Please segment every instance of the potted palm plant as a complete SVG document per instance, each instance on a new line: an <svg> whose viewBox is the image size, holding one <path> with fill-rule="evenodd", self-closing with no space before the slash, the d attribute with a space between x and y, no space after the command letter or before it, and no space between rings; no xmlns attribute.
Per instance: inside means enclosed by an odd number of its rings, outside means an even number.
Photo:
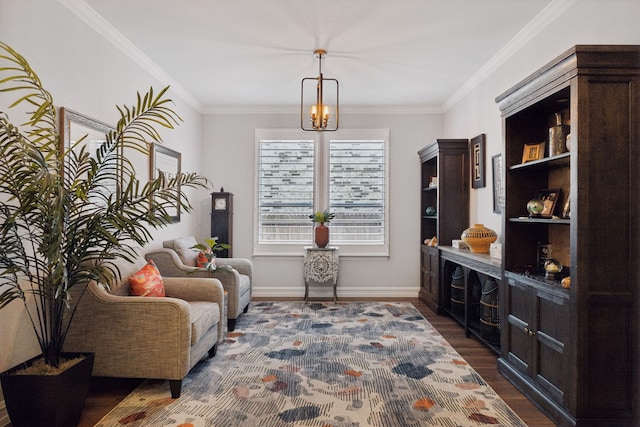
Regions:
<svg viewBox="0 0 640 427"><path fill-rule="evenodd" d="M121 116L114 130L105 134L105 141L92 156L82 140L64 148L57 124L57 112L52 98L26 60L9 46L0 41L0 91L11 103L6 111L0 111L0 310L13 302L21 302L28 315L42 352L42 365L52 369L61 367L66 359L63 348L67 332L74 316L75 301L71 301L70 290L85 289L92 279L106 286L120 275L108 262L117 258L133 260L136 246L143 246L151 240L150 228L163 227L171 222L170 209L178 206L188 213L192 208L182 189L208 186L205 178L194 173L183 173L169 179L162 174L156 179L141 183L131 162L122 154L124 149L148 152L151 142L161 142L156 127L174 128L182 119L171 108L171 100L166 97L167 87L156 95L152 88L144 95L138 94L135 105L118 107ZM65 391L37 380L34 391L24 388L31 375L14 375L13 369L0 375L7 409L13 425L54 425L77 425L89 384L81 387L75 378L69 381L72 389ZM51 414L44 414L45 409L37 406L37 396L46 389L52 389L54 397L45 397L45 406L56 410ZM8 116L14 107L27 117L18 125ZM64 414L63 405L76 399L81 406ZM107 181L119 183L113 192L104 192ZM20 388L16 397L10 389L13 384ZM84 373L92 374L90 365Z"/></svg>

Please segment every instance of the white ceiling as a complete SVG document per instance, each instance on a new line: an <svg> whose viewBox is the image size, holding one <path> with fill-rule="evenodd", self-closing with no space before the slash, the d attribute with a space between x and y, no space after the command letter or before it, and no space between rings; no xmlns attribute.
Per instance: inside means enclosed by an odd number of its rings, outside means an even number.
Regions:
<svg viewBox="0 0 640 427"><path fill-rule="evenodd" d="M339 79L341 106L397 106L442 109L464 90L482 77L482 72L509 54L509 48L526 41L527 34L541 29L551 21L550 17L573 0L181 0L59 0L138 62L168 84L197 109L206 112L232 108L296 106L300 98L300 79L318 75L318 62L312 51L320 47L329 51L323 62L323 76Z"/></svg>

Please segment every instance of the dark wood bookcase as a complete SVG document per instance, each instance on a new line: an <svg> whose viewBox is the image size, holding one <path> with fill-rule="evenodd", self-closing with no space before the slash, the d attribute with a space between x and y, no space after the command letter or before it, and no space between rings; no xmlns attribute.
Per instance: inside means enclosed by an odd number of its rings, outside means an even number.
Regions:
<svg viewBox="0 0 640 427"><path fill-rule="evenodd" d="M503 131L506 197L503 218L503 259L505 291L501 297L502 310L500 371L560 426L638 426L638 379L640 367L638 335L640 269L637 265L640 253L639 229L640 127L640 46L593 46L579 45L570 49L520 83L496 98L503 117ZM528 217L527 202L545 189L560 190L553 218ZM570 126L571 141L570 152L549 154L549 129L555 122L556 112L562 115L564 124ZM539 269L542 245L551 245L551 256L565 266L557 278L549 278ZM524 162L528 147L546 141L546 149L542 158ZM560 280L565 276L570 277L570 289L562 288Z"/></svg>
<svg viewBox="0 0 640 427"><path fill-rule="evenodd" d="M469 153L468 139L438 139L418 151L421 167L421 198L420 209L421 226L420 230L421 258L421 284L419 296L433 311L440 312L441 302L440 303L439 252L438 247L432 247L424 244L425 239L437 237L438 245L451 245L453 239L460 239L461 232L469 226L469 189L470 185L468 153ZM435 213L427 212L429 207L435 208Z"/></svg>

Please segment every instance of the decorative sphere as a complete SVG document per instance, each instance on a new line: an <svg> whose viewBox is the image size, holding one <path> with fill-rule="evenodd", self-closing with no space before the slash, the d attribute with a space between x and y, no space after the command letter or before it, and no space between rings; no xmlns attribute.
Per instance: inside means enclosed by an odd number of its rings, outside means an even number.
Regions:
<svg viewBox="0 0 640 427"><path fill-rule="evenodd" d="M561 286L566 289L569 289L570 287L570 277L564 277L561 281Z"/></svg>
<svg viewBox="0 0 640 427"><path fill-rule="evenodd" d="M550 259L544 262L544 268L546 272L545 277L549 279L555 279L558 273L562 272L563 267L562 263L556 259Z"/></svg>
<svg viewBox="0 0 640 427"><path fill-rule="evenodd" d="M537 199L531 199L527 204L527 209L531 216L537 216L541 214L543 212L544 208L544 204L541 200Z"/></svg>

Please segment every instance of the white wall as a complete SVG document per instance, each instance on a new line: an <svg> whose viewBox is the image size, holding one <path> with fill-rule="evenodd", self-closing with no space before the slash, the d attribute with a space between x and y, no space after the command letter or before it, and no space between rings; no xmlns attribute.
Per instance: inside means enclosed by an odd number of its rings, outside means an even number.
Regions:
<svg viewBox="0 0 640 427"><path fill-rule="evenodd" d="M390 132L390 190L390 258L341 257L338 296L359 297L381 297L416 296L419 288L419 264L420 226L418 213L420 208L420 184L418 150L442 135L442 117L438 114L411 114L399 112L394 114L341 114L340 125L343 129L389 128ZM254 265L255 296L301 297L305 294L302 276L302 248L298 257L253 257L254 171L254 129L259 128L298 128L300 117L296 114L211 114L204 117L203 134L203 157L209 166L207 173L217 191L222 186L234 194L234 256L253 259ZM202 229L200 238L208 236L209 229ZM324 295L316 289L312 295Z"/></svg>
<svg viewBox="0 0 640 427"><path fill-rule="evenodd" d="M51 92L57 107L62 106L108 123L114 123L119 116L115 106L135 103L137 91L146 92L152 85L156 91L167 86L150 75L56 1L24 0L0 0L0 39L22 54L39 76L47 90ZM14 302L0 313L0 372L38 354L39 350L29 323L19 302ZM166 145L182 153L183 171L200 172L201 115L173 94L169 94L176 103L175 109L185 120L177 130L163 132ZM182 222L154 233L157 241L179 234L194 233L199 226L200 215L186 215ZM142 180L149 177L149 160L145 158L136 163L137 172ZM199 206L199 200L208 198L208 192L204 191L192 195L194 204ZM6 98L0 98L0 109L5 112L7 106ZM15 116L16 125L24 122L25 116ZM13 118L14 111L6 111Z"/></svg>

